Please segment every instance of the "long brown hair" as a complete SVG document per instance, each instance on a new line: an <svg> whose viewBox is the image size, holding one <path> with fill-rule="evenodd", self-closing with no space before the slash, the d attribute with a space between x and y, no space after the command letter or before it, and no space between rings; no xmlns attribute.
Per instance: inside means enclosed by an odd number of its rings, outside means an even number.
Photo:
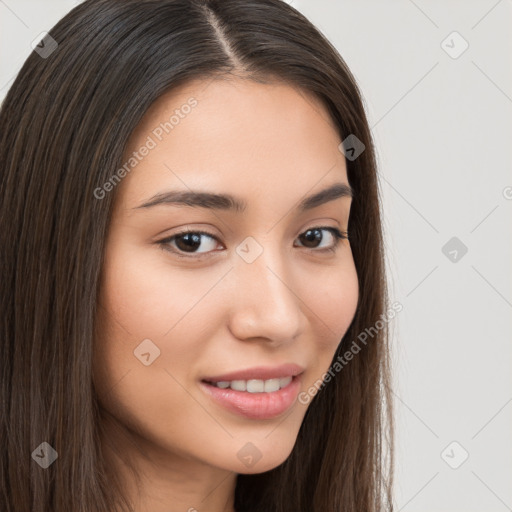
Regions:
<svg viewBox="0 0 512 512"><path fill-rule="evenodd" d="M316 95L325 106L339 132L340 142L353 133L366 147L356 159L346 159L349 183L355 191L348 228L359 282L359 301L356 314L334 357L345 354L355 339L377 323L389 306L384 263L382 218L375 152L361 96L354 77L336 50L305 17L282 0L89 0L76 7L49 31L51 38L46 56L36 50L28 57L0 108L0 274L2 281L0 311L1 419L0 509L5 512L101 512L130 509L114 481L99 443L99 410L92 379L92 351L100 273L115 191L98 200L93 192L119 168L128 138L151 104L170 89L194 79L206 80L231 74L258 81L278 79ZM393 428L387 325L375 331L359 353L319 390L309 407L290 457L281 466L262 474L238 476L235 498L237 510L256 512L372 512L392 510ZM44 470L31 455L45 441L58 453L57 461Z"/></svg>

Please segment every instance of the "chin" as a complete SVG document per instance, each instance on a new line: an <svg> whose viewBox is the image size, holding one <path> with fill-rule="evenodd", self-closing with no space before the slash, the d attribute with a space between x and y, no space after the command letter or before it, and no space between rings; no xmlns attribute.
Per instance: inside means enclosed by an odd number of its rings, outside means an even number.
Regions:
<svg viewBox="0 0 512 512"><path fill-rule="evenodd" d="M296 435L290 435L289 425L286 437L278 435L274 432L267 438L260 435L254 437L252 441L245 441L240 444L240 440L236 440L236 467L231 467L229 469L240 474L256 474L266 472L276 468L285 462L289 457L292 451L296 441ZM233 461L232 459L227 463L232 466ZM272 431L270 428L265 435Z"/></svg>

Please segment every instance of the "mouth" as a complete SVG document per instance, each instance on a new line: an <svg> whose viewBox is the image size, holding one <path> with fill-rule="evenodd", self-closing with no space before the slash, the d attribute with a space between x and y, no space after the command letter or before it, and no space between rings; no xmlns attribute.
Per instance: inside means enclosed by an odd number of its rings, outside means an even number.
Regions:
<svg viewBox="0 0 512 512"><path fill-rule="evenodd" d="M200 388L212 399L214 403L229 411L250 419L270 419L278 417L288 410L295 402L301 386L302 368L295 367L292 374L283 374L269 378L252 378L244 379L240 378L221 380L217 378L208 378L200 380ZM253 376L256 372L268 374L268 370L263 372L261 370L252 371ZM269 371L275 374L275 370Z"/></svg>

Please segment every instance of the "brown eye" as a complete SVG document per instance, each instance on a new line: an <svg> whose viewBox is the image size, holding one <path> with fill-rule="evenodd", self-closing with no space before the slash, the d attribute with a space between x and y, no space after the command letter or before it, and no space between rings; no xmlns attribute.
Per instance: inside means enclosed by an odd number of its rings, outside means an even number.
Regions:
<svg viewBox="0 0 512 512"><path fill-rule="evenodd" d="M313 249L320 248L319 244L323 242L325 237L322 232L328 232L331 238L334 242L325 247L321 247L321 249L334 250L339 243L339 239L348 238L347 236L336 228L332 227L315 227L309 229L300 235L299 239L304 247ZM328 236L326 240L330 240Z"/></svg>
<svg viewBox="0 0 512 512"><path fill-rule="evenodd" d="M304 233L300 237L303 244L307 247L316 247L316 243L322 241L323 237L321 229L316 228L308 230Z"/></svg>
<svg viewBox="0 0 512 512"><path fill-rule="evenodd" d="M214 251L218 244L220 243L214 235L203 231L186 231L172 235L158 242L162 249L173 253L180 257L198 257L207 256ZM335 251L338 245L340 239L349 239L345 232L341 232L337 228L331 227L315 227L307 230L298 237L301 242L300 247L304 247L318 252L329 251ZM325 237L324 232L329 232L331 243L326 246L321 246L325 238L329 243L329 237Z"/></svg>
<svg viewBox="0 0 512 512"><path fill-rule="evenodd" d="M181 252L191 254L202 254L213 251L217 245L217 240L212 234L201 231L187 231L175 234L159 242L160 245L165 249L179 254ZM204 250L196 250L200 248Z"/></svg>
<svg viewBox="0 0 512 512"><path fill-rule="evenodd" d="M202 235L195 233L185 233L185 234L175 237L175 241L177 248L186 252L193 252L200 247L201 243L201 239Z"/></svg>

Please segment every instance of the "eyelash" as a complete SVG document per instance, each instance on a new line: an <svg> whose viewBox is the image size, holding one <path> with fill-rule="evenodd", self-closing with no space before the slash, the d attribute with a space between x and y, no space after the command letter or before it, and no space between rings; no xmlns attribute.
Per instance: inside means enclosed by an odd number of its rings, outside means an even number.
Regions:
<svg viewBox="0 0 512 512"><path fill-rule="evenodd" d="M218 241L217 237L208 232L200 230L185 230L157 242L161 249L175 254L181 258L193 258L197 259L203 257L207 257L211 252L201 253L186 253L178 249L172 248L169 244L177 238L189 234L204 235ZM341 239L349 239L349 233L330 226L317 226L306 229L301 235L308 231L321 230L329 231L335 237L334 245L331 247L321 249L309 248L305 247L310 251L315 252L330 252L335 253L338 248Z"/></svg>

